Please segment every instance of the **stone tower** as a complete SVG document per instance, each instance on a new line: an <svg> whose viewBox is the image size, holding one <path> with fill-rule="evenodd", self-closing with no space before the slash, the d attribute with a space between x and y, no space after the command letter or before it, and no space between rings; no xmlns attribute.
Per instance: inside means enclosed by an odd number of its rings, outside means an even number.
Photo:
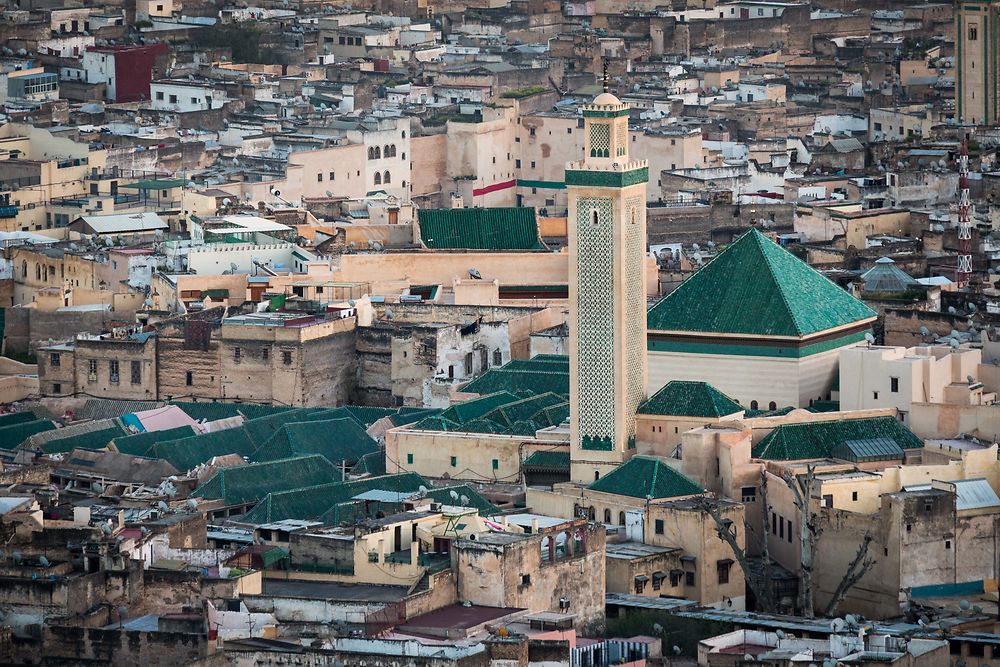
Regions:
<svg viewBox="0 0 1000 667"><path fill-rule="evenodd" d="M635 412L646 393L646 296L644 280L644 260L646 253L646 204L647 162L629 160L628 106L606 91L584 108L585 159L567 164L565 175L568 198L568 235L570 258L570 335L571 479L580 482L593 482L630 457L634 448Z"/></svg>

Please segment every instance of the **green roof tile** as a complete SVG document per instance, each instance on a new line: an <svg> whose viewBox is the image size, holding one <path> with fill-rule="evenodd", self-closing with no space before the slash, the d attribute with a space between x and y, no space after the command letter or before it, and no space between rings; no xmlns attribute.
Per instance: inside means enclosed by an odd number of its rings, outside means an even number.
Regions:
<svg viewBox="0 0 1000 667"><path fill-rule="evenodd" d="M397 475L388 475L321 485L282 492L270 493L245 515L241 518L242 522L258 525L265 523L287 519L309 520L318 518L336 504L348 501L358 494L375 489L411 493L419 490L420 486L431 487L425 480L415 473L404 473Z"/></svg>
<svg viewBox="0 0 1000 667"><path fill-rule="evenodd" d="M136 456L144 456L155 443L195 436L198 434L192 426L185 425L178 427L156 431L150 431L129 435L115 437L112 442L118 452Z"/></svg>
<svg viewBox="0 0 1000 667"><path fill-rule="evenodd" d="M502 391L506 391L523 395L550 392L565 396L569 395L569 372L534 370L508 370L504 367L499 367L488 371L461 388L462 392L484 395Z"/></svg>
<svg viewBox="0 0 1000 667"><path fill-rule="evenodd" d="M885 460L884 458L866 459L873 450L857 442L852 445L849 441L892 441L900 450L890 458L894 460L902 459L902 450L922 448L923 442L894 417L876 417L860 419L847 419L782 425L775 428L753 447L752 456L757 459L774 460L796 460L852 456L861 458L847 458L847 460ZM879 445L882 452L888 451L885 446Z"/></svg>
<svg viewBox="0 0 1000 667"><path fill-rule="evenodd" d="M644 499L650 498L654 500L699 494L704 491L698 484L656 458L647 456L637 455L603 477L587 486L591 490Z"/></svg>
<svg viewBox="0 0 1000 667"><path fill-rule="evenodd" d="M360 520L376 517L381 511L383 516L403 511L404 507L403 503L390 502L340 502L333 506L317 519L323 523L333 525L347 523L354 523ZM496 512L497 508L469 485L463 484L454 486L430 488L424 495L435 502L448 505L459 505L450 495L454 491L460 498L464 495L467 499L466 507L476 509L480 515L487 516Z"/></svg>
<svg viewBox="0 0 1000 667"><path fill-rule="evenodd" d="M34 421L39 419L31 410L4 414L0 414L0 428L12 425Z"/></svg>
<svg viewBox="0 0 1000 667"><path fill-rule="evenodd" d="M115 426L104 429L71 435L61 438L47 440L40 445L40 450L46 454L65 453L69 452L76 448L96 450L106 448L110 441L119 436L124 435L125 431L121 427Z"/></svg>
<svg viewBox="0 0 1000 667"><path fill-rule="evenodd" d="M386 475L386 460L384 452L380 450L365 455L361 457L351 470L351 474L356 476L366 474L371 476Z"/></svg>
<svg viewBox="0 0 1000 667"><path fill-rule="evenodd" d="M469 249L502 251L507 250L548 250L540 238L534 209L521 207L502 208L423 209L419 211L418 218L421 240L426 247L434 249Z"/></svg>
<svg viewBox="0 0 1000 667"><path fill-rule="evenodd" d="M397 414L397 409L380 407L347 405L343 408L350 413L366 428L372 425L380 419Z"/></svg>
<svg viewBox="0 0 1000 667"><path fill-rule="evenodd" d="M150 449L146 456L165 459L179 471L184 472L190 470L214 457L229 454L236 454L246 458L250 457L255 447L243 428L237 427L170 441L159 442Z"/></svg>
<svg viewBox="0 0 1000 667"><path fill-rule="evenodd" d="M648 311L648 327L650 331L702 332L801 337L875 317L877 313L753 228L739 238Z"/></svg>
<svg viewBox="0 0 1000 667"><path fill-rule="evenodd" d="M0 427L0 449L6 449L13 450L20 446L26 439L35 434L56 429L55 424L49 420L42 419L39 420L17 423L6 426Z"/></svg>
<svg viewBox="0 0 1000 667"><path fill-rule="evenodd" d="M269 493L285 491L335 482L342 479L339 469L324 457L319 455L312 455L221 469L193 492L193 496L208 499L221 499L228 505L237 505L258 501Z"/></svg>
<svg viewBox="0 0 1000 667"><path fill-rule="evenodd" d="M181 408L184 412L197 421L213 421L241 415L249 420L280 412L288 411L290 408L283 406L273 406L265 404L212 402L208 401L200 402L183 402L177 401L170 404Z"/></svg>
<svg viewBox="0 0 1000 667"><path fill-rule="evenodd" d="M284 424L309 420L311 414L326 411L322 408L297 408L248 420L243 423L243 428L252 441L258 446L264 445Z"/></svg>
<svg viewBox="0 0 1000 667"><path fill-rule="evenodd" d="M353 464L366 454L379 451L378 443L353 419L348 418L341 419L287 423L266 443L255 451L253 457L254 461L267 461L294 455L321 454L331 461L338 464L343 461Z"/></svg>
<svg viewBox="0 0 1000 667"><path fill-rule="evenodd" d="M560 451L535 451L523 463L523 467L544 468L569 471L570 467L570 456L568 452Z"/></svg>
<svg viewBox="0 0 1000 667"><path fill-rule="evenodd" d="M639 406L637 413L644 414L708 418L718 418L742 412L743 408L734 400L706 382L682 381L674 380L668 383Z"/></svg>

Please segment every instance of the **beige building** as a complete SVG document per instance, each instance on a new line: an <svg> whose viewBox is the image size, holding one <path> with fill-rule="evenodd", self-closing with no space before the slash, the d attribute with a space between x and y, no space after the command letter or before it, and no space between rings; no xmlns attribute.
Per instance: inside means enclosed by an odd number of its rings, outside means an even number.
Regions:
<svg viewBox="0 0 1000 667"><path fill-rule="evenodd" d="M887 208L871 209L865 210L861 202L800 204L796 207L795 231L802 234L805 241L830 241L837 237L843 237L846 245L861 249L867 247L866 237L883 234L896 235L908 235L910 231L910 211Z"/></svg>
<svg viewBox="0 0 1000 667"><path fill-rule="evenodd" d="M981 1L961 0L956 4L955 19L957 82L956 91L957 117L960 121L973 124L995 125L1000 117L1000 103L998 81L997 37L993 28L1000 17L1000 3L993 0Z"/></svg>
<svg viewBox="0 0 1000 667"><path fill-rule="evenodd" d="M878 408L895 408L903 422L912 425L911 414L916 410L921 410L920 404L945 404L959 406L991 406L996 400L995 392L984 391L984 386L977 378L982 358L982 350L967 348L953 349L946 346L917 347L912 348L859 345L840 350L839 406L844 410L860 410Z"/></svg>

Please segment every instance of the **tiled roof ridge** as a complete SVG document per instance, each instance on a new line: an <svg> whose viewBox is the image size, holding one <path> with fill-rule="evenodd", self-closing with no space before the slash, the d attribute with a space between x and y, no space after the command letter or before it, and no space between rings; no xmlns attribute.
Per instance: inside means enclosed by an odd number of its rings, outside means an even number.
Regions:
<svg viewBox="0 0 1000 667"><path fill-rule="evenodd" d="M778 268L772 263L772 255L768 252L769 248L765 247L763 243L774 243L755 228L751 228L745 235L752 235L769 270L768 274L772 281L774 281L777 287L777 291L780 296L786 312L795 329L796 335L802 336L804 331L795 314L782 287L775 278L774 273ZM790 253L788 254L797 261L802 261Z"/></svg>

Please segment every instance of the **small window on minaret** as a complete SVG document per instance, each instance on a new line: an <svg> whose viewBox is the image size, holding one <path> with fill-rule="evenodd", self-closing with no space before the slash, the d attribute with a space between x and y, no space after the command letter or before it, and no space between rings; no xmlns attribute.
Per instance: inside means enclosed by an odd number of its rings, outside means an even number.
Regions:
<svg viewBox="0 0 1000 667"><path fill-rule="evenodd" d="M597 226L599 223L599 213L597 209L593 209L595 210L592 210L592 217L591 219L592 225Z"/></svg>
<svg viewBox="0 0 1000 667"><path fill-rule="evenodd" d="M630 221L632 225L636 224L636 209L632 207L630 215Z"/></svg>

